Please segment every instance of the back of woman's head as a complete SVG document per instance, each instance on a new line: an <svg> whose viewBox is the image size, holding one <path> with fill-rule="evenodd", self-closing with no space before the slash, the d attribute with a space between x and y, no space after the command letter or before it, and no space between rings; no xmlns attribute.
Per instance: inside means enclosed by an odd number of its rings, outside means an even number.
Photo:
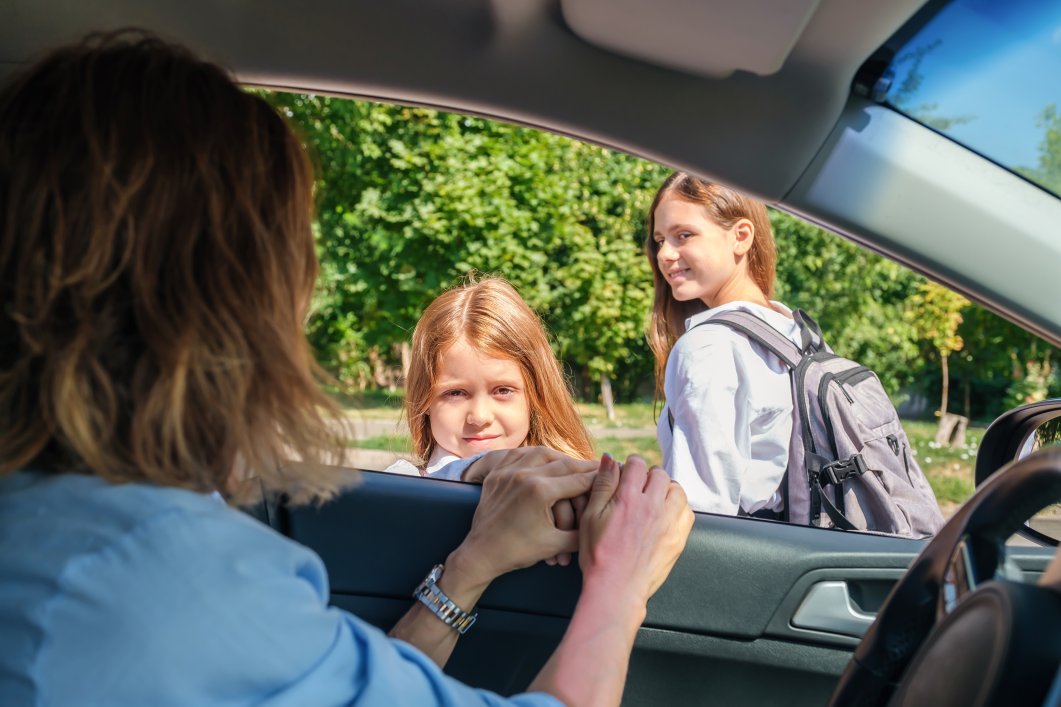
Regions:
<svg viewBox="0 0 1061 707"><path fill-rule="evenodd" d="M498 277L486 277L477 281L473 279L442 294L425 310L414 331L411 358L406 385L405 408L416 454L425 462L435 449L427 413L435 393L435 384L443 355L450 346L463 339L488 356L514 360L521 368L530 406L530 428L526 445L547 446L577 458L588 459L593 456L592 443L575 407L563 373L550 345L542 322L510 283Z"/></svg>
<svg viewBox="0 0 1061 707"><path fill-rule="evenodd" d="M200 490L226 488L237 460L259 477L268 490L287 492L297 499L328 495L336 486L335 473L311 463L302 465L297 475L282 467L285 456L311 461L336 448L320 411L333 409L315 382L315 367L301 328L317 271L312 232L312 170L300 143L282 119L262 100L241 90L224 70L183 50L142 33L96 36L43 57L0 90L0 299L0 473L26 467L93 473L112 481L148 481Z"/></svg>
<svg viewBox="0 0 1061 707"><path fill-rule="evenodd" d="M709 219L727 230L743 219L750 221L754 230L752 245L746 256L747 274L767 298L773 298L776 267L776 250L769 218L765 205L737 191L683 172L673 172L661 185L650 208L647 221L648 229L645 246L646 254L653 272L654 284L654 300L648 334L649 342L656 359L656 393L661 395L667 357L675 342L684 333L685 319L707 308L701 300L679 301L672 296L668 282L659 267L657 256L659 247L655 239L655 214L658 206L666 198L673 198L703 206Z"/></svg>

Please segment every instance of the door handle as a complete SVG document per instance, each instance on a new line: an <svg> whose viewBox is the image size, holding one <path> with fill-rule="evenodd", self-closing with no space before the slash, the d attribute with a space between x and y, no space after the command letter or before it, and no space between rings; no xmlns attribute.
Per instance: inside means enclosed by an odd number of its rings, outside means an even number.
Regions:
<svg viewBox="0 0 1061 707"><path fill-rule="evenodd" d="M796 611L791 621L792 627L856 637L863 636L875 619L875 615L863 612L852 601L846 582L841 580L819 582L812 586Z"/></svg>

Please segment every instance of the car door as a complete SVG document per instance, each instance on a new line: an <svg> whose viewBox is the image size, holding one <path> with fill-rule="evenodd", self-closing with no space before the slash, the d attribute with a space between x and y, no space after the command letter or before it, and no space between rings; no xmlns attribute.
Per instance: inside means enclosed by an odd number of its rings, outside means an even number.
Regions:
<svg viewBox="0 0 1061 707"><path fill-rule="evenodd" d="M855 645L892 586L923 545L923 541L796 526L765 520L698 514L688 545L667 582L649 604L647 617L637 637L623 704L667 704L821 705L826 702ZM265 518L280 531L320 553L330 574L332 603L386 630L411 606L411 591L434 564L442 562L469 529L479 492L477 485L364 471L360 485L322 507L268 509ZM580 576L577 566L552 567L541 564L501 577L483 594L477 624L459 642L446 671L461 680L508 695L525 689L560 640L579 594ZM1047 548L1014 548L1014 559L1032 581L1044 570L1051 553Z"/></svg>

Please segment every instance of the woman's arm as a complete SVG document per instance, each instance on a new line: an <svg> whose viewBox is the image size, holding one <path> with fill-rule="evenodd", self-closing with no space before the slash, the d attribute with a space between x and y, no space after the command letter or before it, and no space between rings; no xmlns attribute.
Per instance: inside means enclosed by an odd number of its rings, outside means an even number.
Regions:
<svg viewBox="0 0 1061 707"><path fill-rule="evenodd" d="M570 529L558 529L553 509L557 502L586 494L592 485L597 462L574 460L550 448L530 447L491 453L478 460L470 471L475 471L474 480L482 480L483 489L468 536L447 559L438 587L459 607L470 612L490 583L499 575L578 549L578 531ZM390 631L390 635L414 645L440 666L444 666L455 647L459 634L418 601ZM559 524L573 528L573 519Z"/></svg>
<svg viewBox="0 0 1061 707"><path fill-rule="evenodd" d="M565 637L529 689L549 693L569 705L619 704L633 642L646 611L647 601L663 582L683 548L694 520L683 491L658 466L649 470L639 457L631 457L622 471L613 459L605 457L597 474L578 473L581 468L596 469L596 462L575 462L549 449L531 449L487 461L493 466L483 482L483 494L468 537L449 559L439 586L459 606L470 611L492 579L508 571L527 566L557 553L578 550L583 576L583 589ZM455 646L458 634L418 603L392 630L391 635L413 644L442 666ZM554 527L551 510L558 500L584 494L593 486L577 532Z"/></svg>
<svg viewBox="0 0 1061 707"><path fill-rule="evenodd" d="M685 545L694 518L680 485L672 482L661 468L648 469L640 457L630 457L622 471L614 460L606 458L598 472L586 510L581 519L580 563L583 573L583 590L567 631L559 646L529 689L548 692L568 705L616 705L620 703L635 635L645 616L647 601L664 581Z"/></svg>

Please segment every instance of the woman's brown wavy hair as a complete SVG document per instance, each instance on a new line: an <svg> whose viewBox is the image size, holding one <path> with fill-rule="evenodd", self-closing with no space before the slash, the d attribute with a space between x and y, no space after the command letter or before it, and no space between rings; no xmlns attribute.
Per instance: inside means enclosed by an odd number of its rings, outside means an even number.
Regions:
<svg viewBox="0 0 1061 707"><path fill-rule="evenodd" d="M592 443L575 406L563 372L550 346L544 325L511 284L499 277L485 277L477 281L472 276L467 282L447 291L434 300L423 313L414 331L411 358L406 385L405 408L415 452L424 464L436 449L427 412L436 393L435 384L442 357L447 349L462 338L487 355L515 361L521 369L530 403L530 429L524 445L549 447L576 458L591 459L594 455Z"/></svg>
<svg viewBox="0 0 1061 707"><path fill-rule="evenodd" d="M351 477L316 462L339 451L339 441L327 422L336 408L318 386L318 371L303 333L303 322L318 268L311 229L313 174L300 140L266 102L241 90L225 70L146 33L122 31L56 50L19 74L0 94L0 474L26 468L94 474L112 482L148 482L200 491L225 490L241 501L249 484L232 484L236 465L260 479L266 491L287 493L295 502L326 497Z"/></svg>
<svg viewBox="0 0 1061 707"><path fill-rule="evenodd" d="M645 252L653 272L654 288L654 299L647 332L648 341L655 358L655 383L657 399L662 399L665 369L669 354L678 338L685 333L685 320L707 308L701 300L679 301L672 296L670 286L659 267L657 256L659 247L654 238L656 209L664 198L670 196L704 207L709 218L726 230L733 227L740 219L749 219L755 232L752 246L747 255L747 272L768 300L773 298L776 269L776 249L770 221L765 205L734 190L683 172L674 172L660 186L648 213Z"/></svg>

